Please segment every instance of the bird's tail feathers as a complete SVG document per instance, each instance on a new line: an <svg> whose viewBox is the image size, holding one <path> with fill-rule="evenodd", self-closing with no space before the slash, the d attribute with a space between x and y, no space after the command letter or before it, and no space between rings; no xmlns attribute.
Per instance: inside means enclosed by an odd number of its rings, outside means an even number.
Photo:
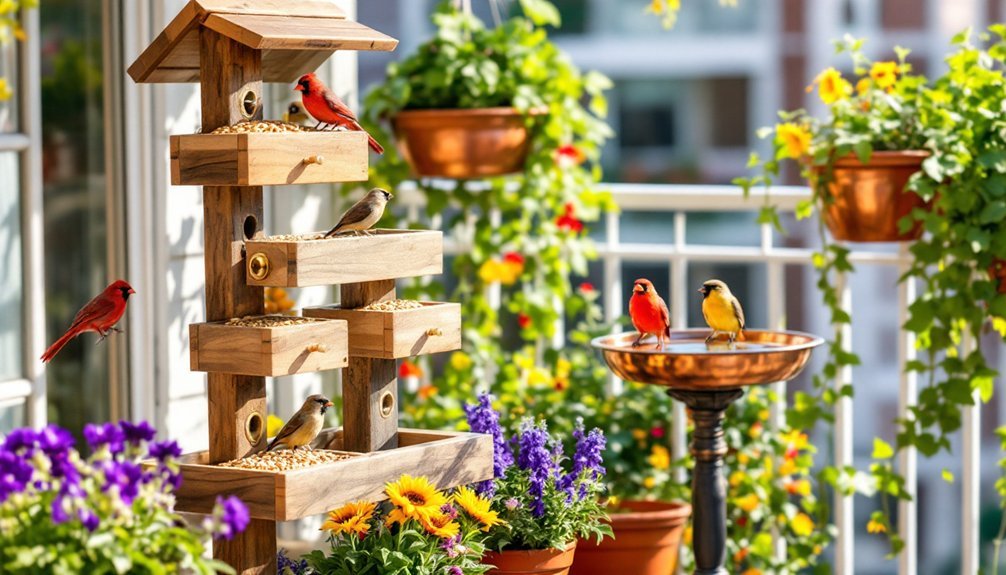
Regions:
<svg viewBox="0 0 1006 575"><path fill-rule="evenodd" d="M272 450L280 444L275 440L278 438L273 438L273 442L272 440L268 445L266 449L266 453Z"/></svg>
<svg viewBox="0 0 1006 575"><path fill-rule="evenodd" d="M384 154L384 148L376 140L374 137L368 134L368 142L371 149L376 153L380 155Z"/></svg>
<svg viewBox="0 0 1006 575"><path fill-rule="evenodd" d="M74 330L69 330L49 347L41 357L41 360L45 363L47 363L57 355L66 344L81 332Z"/></svg>

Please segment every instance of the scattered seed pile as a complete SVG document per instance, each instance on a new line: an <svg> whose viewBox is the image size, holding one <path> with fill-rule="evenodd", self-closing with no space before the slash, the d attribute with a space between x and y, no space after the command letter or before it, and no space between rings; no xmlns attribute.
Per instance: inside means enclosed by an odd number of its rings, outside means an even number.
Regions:
<svg viewBox="0 0 1006 575"><path fill-rule="evenodd" d="M265 120L261 121L247 121L228 126L223 126L212 131L211 134L265 133L311 132L315 130L295 124L287 122L271 120Z"/></svg>
<svg viewBox="0 0 1006 575"><path fill-rule="evenodd" d="M316 322L321 320L310 318L294 316L286 316L277 315L273 316L247 316L240 318L234 318L227 320L226 325L230 326L247 327L276 327Z"/></svg>
<svg viewBox="0 0 1006 575"><path fill-rule="evenodd" d="M419 301L397 299L395 300L374 302L360 309L367 311L393 311L414 309L418 309L424 307Z"/></svg>
<svg viewBox="0 0 1006 575"><path fill-rule="evenodd" d="M314 233L312 234L288 234L269 236L261 238L256 238L256 241L275 242L298 241L311 241L325 239L323 233Z"/></svg>
<svg viewBox="0 0 1006 575"><path fill-rule="evenodd" d="M219 464L220 467L225 467L269 471L286 471L310 467L316 465L349 459L352 455L323 450L316 450L299 449L295 450L283 450L258 453L242 459L237 459Z"/></svg>

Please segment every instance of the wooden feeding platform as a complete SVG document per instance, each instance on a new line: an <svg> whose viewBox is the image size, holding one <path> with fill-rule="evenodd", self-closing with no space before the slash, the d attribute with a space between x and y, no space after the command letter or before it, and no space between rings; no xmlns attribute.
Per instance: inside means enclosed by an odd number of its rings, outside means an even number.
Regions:
<svg viewBox="0 0 1006 575"><path fill-rule="evenodd" d="M189 328L190 340L190 370L272 377L344 368L348 365L348 322L320 319L283 316L260 316L236 320L191 324Z"/></svg>
<svg viewBox="0 0 1006 575"><path fill-rule="evenodd" d="M222 491L238 496L246 503L253 518L281 521L289 521L324 513L351 501L384 499L384 486L406 473L416 475L418 469L436 485L443 488L485 480L492 478L492 468L481 464L487 458L491 461L493 448L491 437L480 434L399 429L399 448L393 450L368 453L354 453L334 450L347 457L342 460L289 471L270 471L223 467L209 464L208 451L185 455L181 459L182 484L177 493L177 509L186 512L208 514L212 511L216 498ZM342 429L331 429L322 432L315 444L316 449L341 446Z"/></svg>
<svg viewBox="0 0 1006 575"><path fill-rule="evenodd" d="M303 316L347 321L350 330L349 350L352 355L362 357L394 359L451 351L461 349L461 304L440 302L417 302L419 307L408 309L346 309L338 305L304 308Z"/></svg>
<svg viewBox="0 0 1006 575"><path fill-rule="evenodd" d="M443 241L441 232L424 230L392 230L380 229L371 231L370 235L347 233L324 239L323 232L298 236L283 236L252 239L246 242L247 260L247 281L249 285L269 287L303 287L341 284L414 277L443 273Z"/></svg>
<svg viewBox="0 0 1006 575"><path fill-rule="evenodd" d="M306 131L286 133L255 133L178 135L170 137L171 183L175 185L249 186L365 181L368 177L368 147L366 134L360 132L338 131Z"/></svg>
<svg viewBox="0 0 1006 575"><path fill-rule="evenodd" d="M442 273L442 233L433 231L379 230L371 235L344 235L331 239L262 237L263 185L359 181L367 178L369 152L364 134L349 132L315 132L263 119L263 82L292 82L315 69L337 50L393 50L398 41L346 18L344 13L327 0L192 0L128 69L135 82L200 82L202 133L171 137L172 184L203 186L206 297L206 323L191 325L191 369L207 371L209 450L182 457L178 510L209 514L218 496L237 494L250 508L252 519L247 529L232 539L213 542L213 555L243 575L276 573L276 522L320 514L349 501L382 498L384 486L404 473L426 476L443 489L492 477L492 438L480 435L398 429L397 356L445 351L460 347L460 308L455 304L428 302L416 310L358 311L373 303L395 300L395 279ZM264 451L267 407L265 377L344 367L342 429L323 432L314 446L328 451L315 457L293 452L289 460L255 455ZM297 287L339 284L342 304L352 319L288 318L289 325L264 322L264 286Z"/></svg>

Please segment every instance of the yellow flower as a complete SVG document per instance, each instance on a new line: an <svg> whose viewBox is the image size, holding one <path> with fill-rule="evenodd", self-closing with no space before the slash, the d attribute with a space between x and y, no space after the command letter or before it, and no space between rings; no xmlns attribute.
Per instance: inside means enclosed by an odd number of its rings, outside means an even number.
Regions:
<svg viewBox="0 0 1006 575"><path fill-rule="evenodd" d="M452 353L449 361L452 368L459 371L463 371L469 369L473 363L470 357L465 352L457 351Z"/></svg>
<svg viewBox="0 0 1006 575"><path fill-rule="evenodd" d="M478 274L480 278L483 282L488 284L500 282L506 276L507 272L504 267L503 264L496 260L488 260L480 266Z"/></svg>
<svg viewBox="0 0 1006 575"><path fill-rule="evenodd" d="M658 15L663 13L665 8L664 0L651 0L650 11Z"/></svg>
<svg viewBox="0 0 1006 575"><path fill-rule="evenodd" d="M748 432L749 436L753 439L757 439L762 435L764 428L760 421L755 421L750 427Z"/></svg>
<svg viewBox="0 0 1006 575"><path fill-rule="evenodd" d="M851 92L851 87L848 81L846 81L836 69L829 67L818 75L814 82L818 85L819 96L825 104L830 105L838 101L846 98Z"/></svg>
<svg viewBox="0 0 1006 575"><path fill-rule="evenodd" d="M747 454L742 452L738 454L738 462L742 465L746 465L748 464L750 460L750 456Z"/></svg>
<svg viewBox="0 0 1006 575"><path fill-rule="evenodd" d="M856 91L859 95L863 95L869 90L871 86L871 82L869 78L861 78L856 85Z"/></svg>
<svg viewBox="0 0 1006 575"><path fill-rule="evenodd" d="M784 123L776 126L776 139L778 144L782 146L786 158L799 159L806 155L809 150L811 139L811 134L804 128L792 123Z"/></svg>
<svg viewBox="0 0 1006 575"><path fill-rule="evenodd" d="M781 441L786 444L792 449L801 450L808 446L808 436L798 430L794 429L787 433L782 434L780 437Z"/></svg>
<svg viewBox="0 0 1006 575"><path fill-rule="evenodd" d="M330 512L327 519L321 527L322 530L329 531L336 535L344 533L357 535L363 537L368 533L375 508L375 503L360 501L353 503L349 503L338 509Z"/></svg>
<svg viewBox="0 0 1006 575"><path fill-rule="evenodd" d="M729 480L729 485L732 487L736 487L741 484L746 476L747 476L745 472L741 471L735 471L730 474Z"/></svg>
<svg viewBox="0 0 1006 575"><path fill-rule="evenodd" d="M743 572L741 575L762 575L762 571L761 570L757 568L751 567Z"/></svg>
<svg viewBox="0 0 1006 575"><path fill-rule="evenodd" d="M876 84L878 88L887 89L893 86L897 79L897 73L898 63L891 61L877 62L873 64L869 72L870 77Z"/></svg>
<svg viewBox="0 0 1006 575"><path fill-rule="evenodd" d="M786 458L780 465L777 473L781 476L786 476L791 475L797 471L797 466L793 459Z"/></svg>
<svg viewBox="0 0 1006 575"><path fill-rule="evenodd" d="M543 368L537 367L532 369L528 377L528 384L532 386L539 386L547 384L550 384L552 379L548 371Z"/></svg>
<svg viewBox="0 0 1006 575"><path fill-rule="evenodd" d="M571 372L572 365L569 361L564 358L560 358L557 362L556 367L556 375L558 378L567 379Z"/></svg>
<svg viewBox="0 0 1006 575"><path fill-rule="evenodd" d="M13 94L13 92L10 88L6 79L7 78L0 78L0 101L5 101L10 99Z"/></svg>
<svg viewBox="0 0 1006 575"><path fill-rule="evenodd" d="M484 499L479 496L472 490L466 487L460 487L454 495L453 500L470 516L481 523L483 527L481 531L487 531L492 527L503 523L496 512L490 509L491 504L489 500Z"/></svg>
<svg viewBox="0 0 1006 575"><path fill-rule="evenodd" d="M748 513L754 511L758 506L760 502L756 494L751 493L742 497L735 499L735 503L739 508Z"/></svg>
<svg viewBox="0 0 1006 575"><path fill-rule="evenodd" d="M798 480L789 482L786 485L787 492L793 495L800 495L805 497L810 495L812 490L812 484L806 479L800 479Z"/></svg>
<svg viewBox="0 0 1006 575"><path fill-rule="evenodd" d="M655 445L647 459L648 463L655 468L661 470L669 469L671 461L669 452L666 447L659 445Z"/></svg>
<svg viewBox="0 0 1006 575"><path fill-rule="evenodd" d="M447 498L441 493L424 477L415 477L405 474L396 482L387 484L385 490L390 501L401 510L401 515L406 519L413 519L422 520L440 512L440 508L447 502Z"/></svg>
<svg viewBox="0 0 1006 575"><path fill-rule="evenodd" d="M766 409L763 409L758 412L758 419L762 421L767 421L771 415L770 410Z"/></svg>
<svg viewBox="0 0 1006 575"><path fill-rule="evenodd" d="M646 431L638 428L631 431L633 438L639 441L644 441L648 435Z"/></svg>
<svg viewBox="0 0 1006 575"><path fill-rule="evenodd" d="M814 529L815 525L812 519L807 514L800 512L791 521L791 526L795 534L805 537L811 535Z"/></svg>
<svg viewBox="0 0 1006 575"><path fill-rule="evenodd" d="M420 518L420 522L426 531L435 536L445 539L450 539L457 535L460 529L459 524L453 521L449 515L438 512L429 516Z"/></svg>
<svg viewBox="0 0 1006 575"><path fill-rule="evenodd" d="M267 437L275 437L279 432L282 428L284 424L283 420L277 416L273 414L269 414L267 418Z"/></svg>
<svg viewBox="0 0 1006 575"><path fill-rule="evenodd" d="M868 533L874 534L877 533L887 533L887 527L881 522L871 519L866 526Z"/></svg>
<svg viewBox="0 0 1006 575"><path fill-rule="evenodd" d="M683 538L685 543L690 546L693 541L693 527L689 524L685 529L683 534Z"/></svg>
<svg viewBox="0 0 1006 575"><path fill-rule="evenodd" d="M656 485L656 481L654 477L650 476L649 476L644 479L643 483L645 488L647 489L651 489L655 487Z"/></svg>

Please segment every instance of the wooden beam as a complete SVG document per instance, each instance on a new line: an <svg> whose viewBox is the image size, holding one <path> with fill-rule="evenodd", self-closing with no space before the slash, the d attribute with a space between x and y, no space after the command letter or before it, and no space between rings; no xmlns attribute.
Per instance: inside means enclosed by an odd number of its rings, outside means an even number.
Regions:
<svg viewBox="0 0 1006 575"><path fill-rule="evenodd" d="M343 381L343 409L345 449L349 451L370 452L398 447L398 396L395 360L358 357L351 357ZM343 284L341 288L341 305L346 308L362 307L377 301L395 299L395 280L382 280L371 282Z"/></svg>
<svg viewBox="0 0 1006 575"><path fill-rule="evenodd" d="M211 321L264 313L264 289L245 285L243 241L260 235L263 218L262 188L258 187L205 187L204 192L204 221L206 318ZM203 27L200 31L200 74L203 129L210 130L242 120L243 96L250 90L260 96L262 92L261 54ZM260 432L267 417L265 378L212 373L208 377L208 421L210 433L210 462L217 463L242 457L265 448L265 432L249 433L248 424L254 416L258 417ZM229 541L219 540L214 543L214 557L232 565L240 575L258 575L276 573L276 536L275 521L253 520L244 533ZM261 104L253 117L261 118Z"/></svg>

